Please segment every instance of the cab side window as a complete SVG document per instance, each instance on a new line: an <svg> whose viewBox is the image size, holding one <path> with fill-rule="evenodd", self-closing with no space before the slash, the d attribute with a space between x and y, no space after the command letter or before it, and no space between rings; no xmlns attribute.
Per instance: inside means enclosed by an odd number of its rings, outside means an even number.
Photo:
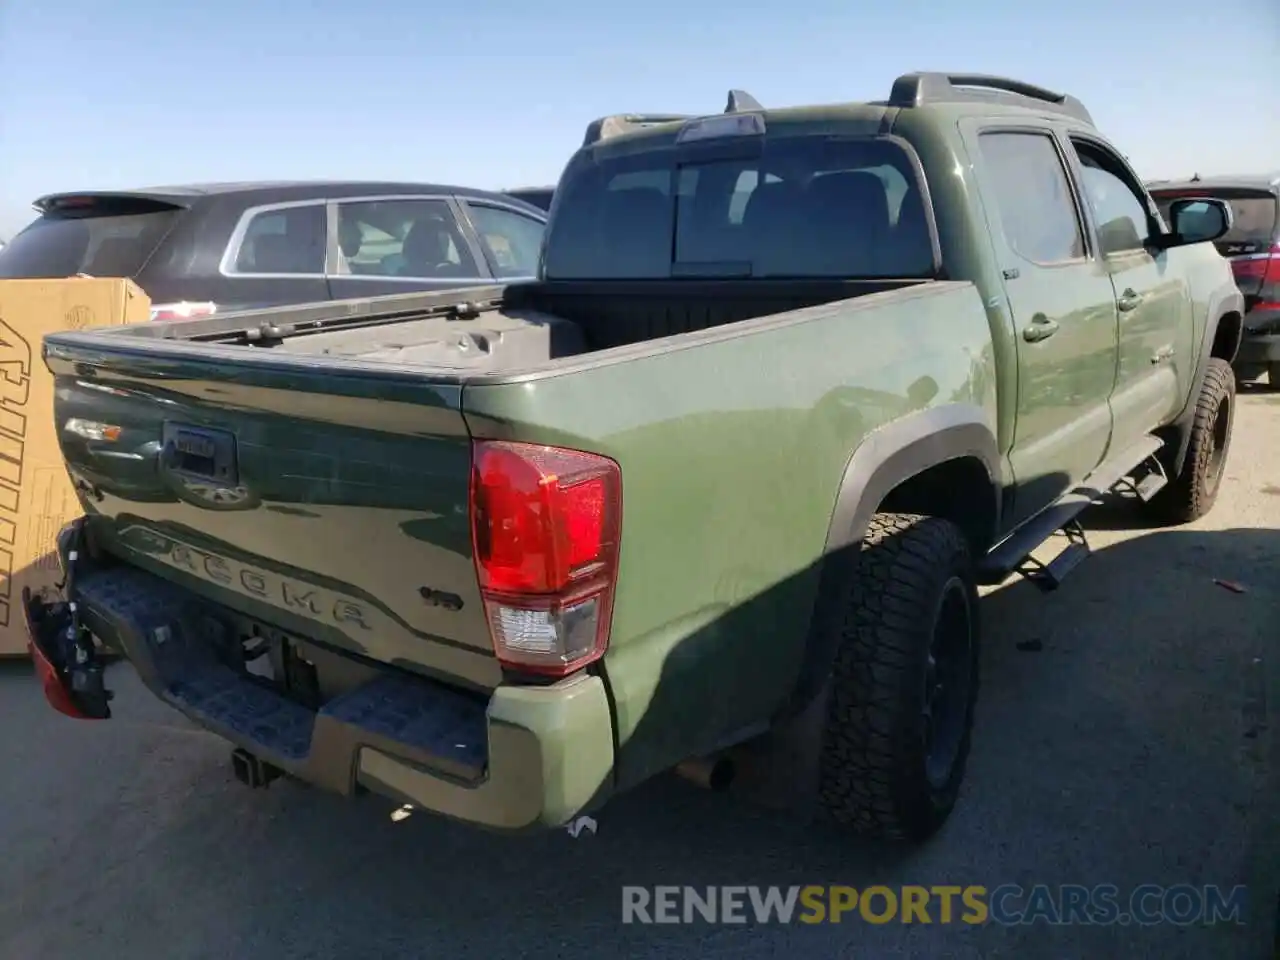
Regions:
<svg viewBox="0 0 1280 960"><path fill-rule="evenodd" d="M1072 144L1081 165L1082 189L1093 213L1097 226L1101 255L1106 256L1142 250L1151 234L1151 222L1146 201L1130 182L1124 167L1102 149L1090 143L1073 139Z"/></svg>
<svg viewBox="0 0 1280 960"><path fill-rule="evenodd" d="M1083 233L1063 159L1051 135L1028 132L991 132L978 137L982 159L988 169L1005 238L1018 255L1035 264L1050 265L1078 260L1085 256Z"/></svg>

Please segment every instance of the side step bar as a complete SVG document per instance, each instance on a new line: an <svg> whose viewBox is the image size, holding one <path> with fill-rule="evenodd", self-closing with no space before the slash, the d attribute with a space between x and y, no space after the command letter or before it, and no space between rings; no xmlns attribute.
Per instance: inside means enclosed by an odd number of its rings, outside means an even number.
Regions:
<svg viewBox="0 0 1280 960"><path fill-rule="evenodd" d="M1104 462L1080 485L1065 494L1049 507L1023 524L990 551L978 566L979 583L990 585L999 584L1015 573L1020 573L1044 590L1053 591L1091 552L1078 518L1087 507L1131 476L1140 473L1142 478L1131 484L1142 499L1149 499L1169 481L1155 455L1163 446L1163 441L1153 436L1146 436L1126 450ZM1064 549L1047 564L1030 557L1033 551L1060 531L1068 541Z"/></svg>
<svg viewBox="0 0 1280 960"><path fill-rule="evenodd" d="M1153 455L1146 460L1134 473L1131 484L1133 491L1138 498L1144 502L1149 502L1158 493L1168 485L1169 479L1162 462L1158 456Z"/></svg>
<svg viewBox="0 0 1280 960"><path fill-rule="evenodd" d="M1077 566L1092 554L1084 531L1078 520L1071 520L1060 529L1068 542L1066 546L1046 564L1031 556L1026 556L1014 570L1045 592L1055 591Z"/></svg>

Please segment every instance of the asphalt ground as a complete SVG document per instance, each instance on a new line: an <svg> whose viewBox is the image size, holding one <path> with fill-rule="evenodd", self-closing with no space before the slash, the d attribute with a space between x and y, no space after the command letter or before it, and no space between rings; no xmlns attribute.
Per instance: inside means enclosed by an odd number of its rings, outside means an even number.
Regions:
<svg viewBox="0 0 1280 960"><path fill-rule="evenodd" d="M227 746L152 699L126 668L113 668L116 719L98 724L71 721L47 710L27 665L0 665L0 957L4 960L134 960L452 957L671 958L1079 958L1261 960L1274 956L1276 892L1280 889L1280 781L1275 716L1280 697L1280 395L1260 388L1241 396L1225 488L1212 515L1186 528L1147 531L1126 503L1096 507L1086 517L1095 554L1053 595L1014 581L984 598L983 688L969 773L960 805L944 831L923 848L905 850L869 844L664 777L616 801L601 814L598 834L502 838L418 814L395 821L389 803L370 797L350 802L286 782L253 792L232 780ZM837 924L623 924L622 886L657 885L983 885L1115 885L1121 901L1142 884L1249 887L1241 924L1000 924L868 922L853 912Z"/></svg>

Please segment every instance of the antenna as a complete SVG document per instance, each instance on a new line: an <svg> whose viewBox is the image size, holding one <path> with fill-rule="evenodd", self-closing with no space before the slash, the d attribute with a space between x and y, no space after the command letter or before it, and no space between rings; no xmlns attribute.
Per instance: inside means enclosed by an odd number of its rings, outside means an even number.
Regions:
<svg viewBox="0 0 1280 960"><path fill-rule="evenodd" d="M751 95L740 89L731 89L728 94L727 104L724 113L736 113L752 111L760 111L765 108Z"/></svg>

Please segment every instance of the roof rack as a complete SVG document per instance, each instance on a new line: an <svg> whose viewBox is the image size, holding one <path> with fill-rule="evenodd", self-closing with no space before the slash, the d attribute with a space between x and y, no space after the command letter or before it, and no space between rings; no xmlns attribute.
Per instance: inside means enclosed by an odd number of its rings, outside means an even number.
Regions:
<svg viewBox="0 0 1280 960"><path fill-rule="evenodd" d="M698 115L670 114L620 114L603 117L591 122L588 126L584 137L583 146L590 146L594 143L646 127L661 124L697 119ZM728 94L726 106L723 113L728 114L764 110L763 106L751 95L739 89L731 89Z"/></svg>
<svg viewBox="0 0 1280 960"><path fill-rule="evenodd" d="M599 141L612 138L637 129L655 125L692 119L694 115L670 114L621 114L608 116L598 119L589 124L584 139L583 146L589 146Z"/></svg>
<svg viewBox="0 0 1280 960"><path fill-rule="evenodd" d="M890 107L918 107L935 104L969 102L1004 103L1028 106L1027 100L1035 101L1034 105L1052 110L1092 125L1092 117L1082 103L1075 97L1014 79L990 75L966 73L916 72L898 77L894 82L888 101Z"/></svg>
<svg viewBox="0 0 1280 960"><path fill-rule="evenodd" d="M731 89L728 93L727 103L723 112L727 114L745 112L760 111L765 108L753 97L741 89Z"/></svg>

